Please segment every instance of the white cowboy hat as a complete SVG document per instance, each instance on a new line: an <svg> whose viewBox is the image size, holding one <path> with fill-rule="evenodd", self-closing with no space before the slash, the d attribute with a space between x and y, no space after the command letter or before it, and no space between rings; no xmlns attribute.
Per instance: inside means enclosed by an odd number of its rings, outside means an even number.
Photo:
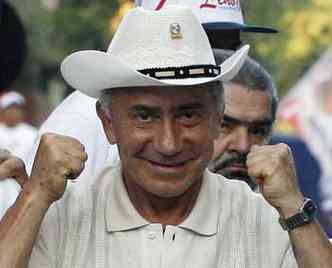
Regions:
<svg viewBox="0 0 332 268"><path fill-rule="evenodd" d="M181 5L186 6L191 8L202 24L205 29L210 32L224 30L237 30L247 32L272 33L278 32L274 28L250 25L245 24L240 3L240 0L135 0L135 4L142 7L146 9L158 10L168 5Z"/></svg>
<svg viewBox="0 0 332 268"><path fill-rule="evenodd" d="M64 60L61 65L61 73L69 85L92 97L99 97L102 90L114 88L129 87L184 85L197 85L218 80L227 81L233 78L241 68L250 47L245 45L219 66L215 64L212 50L205 32L200 23L189 7L171 5L158 11L146 10L140 7L132 10L122 21L109 47L107 52L89 50L73 53Z"/></svg>

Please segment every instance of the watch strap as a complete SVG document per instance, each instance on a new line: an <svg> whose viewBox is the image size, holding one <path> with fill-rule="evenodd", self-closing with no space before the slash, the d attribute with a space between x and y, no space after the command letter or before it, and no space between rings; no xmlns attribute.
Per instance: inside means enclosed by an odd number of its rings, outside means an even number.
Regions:
<svg viewBox="0 0 332 268"><path fill-rule="evenodd" d="M287 231L289 231L309 223L313 221L315 217L315 213L310 211L306 211L306 205L311 201L311 205L315 207L312 200L305 198L303 203L298 212L294 215L286 219L281 218L280 216L279 221L279 222L283 229Z"/></svg>

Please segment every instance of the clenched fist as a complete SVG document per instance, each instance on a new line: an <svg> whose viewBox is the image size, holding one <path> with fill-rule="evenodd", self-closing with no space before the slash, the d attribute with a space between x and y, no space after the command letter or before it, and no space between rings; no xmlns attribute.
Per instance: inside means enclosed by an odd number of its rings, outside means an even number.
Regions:
<svg viewBox="0 0 332 268"><path fill-rule="evenodd" d="M28 176L26 171L24 162L19 158L12 155L9 151L2 149L0 149L0 180L11 178L15 179L21 186L22 187L27 180Z"/></svg>
<svg viewBox="0 0 332 268"><path fill-rule="evenodd" d="M294 162L290 148L285 144L276 144L278 145L257 146L253 146L247 157L247 165L249 174L257 183L263 196L271 205L277 209L281 216L286 218L295 214L303 202L303 196L298 185L296 172Z"/></svg>
<svg viewBox="0 0 332 268"><path fill-rule="evenodd" d="M67 180L73 180L77 178L84 169L85 162L87 159L87 155L82 144L77 140L73 138L56 134L47 133L42 136L40 142L36 156L34 160L29 188L36 192L47 202L51 203L61 198L66 188Z"/></svg>

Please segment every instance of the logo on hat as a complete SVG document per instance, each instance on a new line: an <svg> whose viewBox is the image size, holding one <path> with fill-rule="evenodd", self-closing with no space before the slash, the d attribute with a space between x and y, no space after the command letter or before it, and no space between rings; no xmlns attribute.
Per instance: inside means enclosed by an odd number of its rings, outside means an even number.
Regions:
<svg viewBox="0 0 332 268"><path fill-rule="evenodd" d="M172 23L170 26L170 30L171 38L174 39L181 39L182 37L181 27L180 24L176 23Z"/></svg>

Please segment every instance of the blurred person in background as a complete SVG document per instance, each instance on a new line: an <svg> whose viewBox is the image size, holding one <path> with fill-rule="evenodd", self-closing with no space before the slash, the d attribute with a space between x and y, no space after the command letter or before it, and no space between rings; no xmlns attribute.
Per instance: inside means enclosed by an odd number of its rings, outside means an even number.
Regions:
<svg viewBox="0 0 332 268"><path fill-rule="evenodd" d="M248 153L253 145L265 145L269 143L271 136L273 124L275 120L276 112L278 101L277 90L270 74L260 65L252 59L248 57L240 71L231 81L224 83L225 111L219 138L214 143L214 150L213 159L209 167L211 171L218 173L230 179L236 179L243 180L249 184L252 189L256 188L256 184L252 180L248 174L246 161ZM214 54L217 63L222 62L232 54L231 52L218 49L214 49Z"/></svg>
<svg viewBox="0 0 332 268"><path fill-rule="evenodd" d="M15 91L11 91L5 93L0 96L0 148L6 149L18 157L24 159L26 159L31 152L36 139L37 133L37 129L29 124L25 120L25 115L27 114L25 97L21 94Z"/></svg>
<svg viewBox="0 0 332 268"><path fill-rule="evenodd" d="M322 201L322 209L325 214L326 215L330 225L330 230L332 234L332 79L321 83L315 90L315 112L311 114L306 126L307 128L308 134L311 138L308 143L314 155L319 162L321 169L321 174L319 182L319 187Z"/></svg>
<svg viewBox="0 0 332 268"><path fill-rule="evenodd" d="M7 95L6 100L2 98L3 104L8 108L8 95L8 90L13 84L19 75L25 60L27 52L27 46L25 30L21 20L16 11L11 4L5 1L0 1L0 86L0 95L4 96ZM20 190L20 186L16 182L23 184L21 179L24 169L24 165L22 161L13 156L6 150L1 150L1 155L0 160L1 164L0 173L0 218L7 209L15 200ZM15 118L9 119L2 119L10 126L5 126L2 122L0 138L0 147L5 143L12 133L6 132L6 135L3 134L2 130L14 125L18 122L22 120L22 112L17 112ZM24 132L18 138L19 144L26 139ZM7 112L0 111L6 118L13 116ZM17 154L26 157L25 149ZM20 103L24 102L21 96L15 99ZM10 179L8 174L12 174L16 181ZM8 111L20 109L16 106L15 108L11 107ZM29 131L28 137L34 131ZM31 148L31 142L26 146ZM2 112L6 113L8 115L4 115ZM28 177L24 176L25 180Z"/></svg>

